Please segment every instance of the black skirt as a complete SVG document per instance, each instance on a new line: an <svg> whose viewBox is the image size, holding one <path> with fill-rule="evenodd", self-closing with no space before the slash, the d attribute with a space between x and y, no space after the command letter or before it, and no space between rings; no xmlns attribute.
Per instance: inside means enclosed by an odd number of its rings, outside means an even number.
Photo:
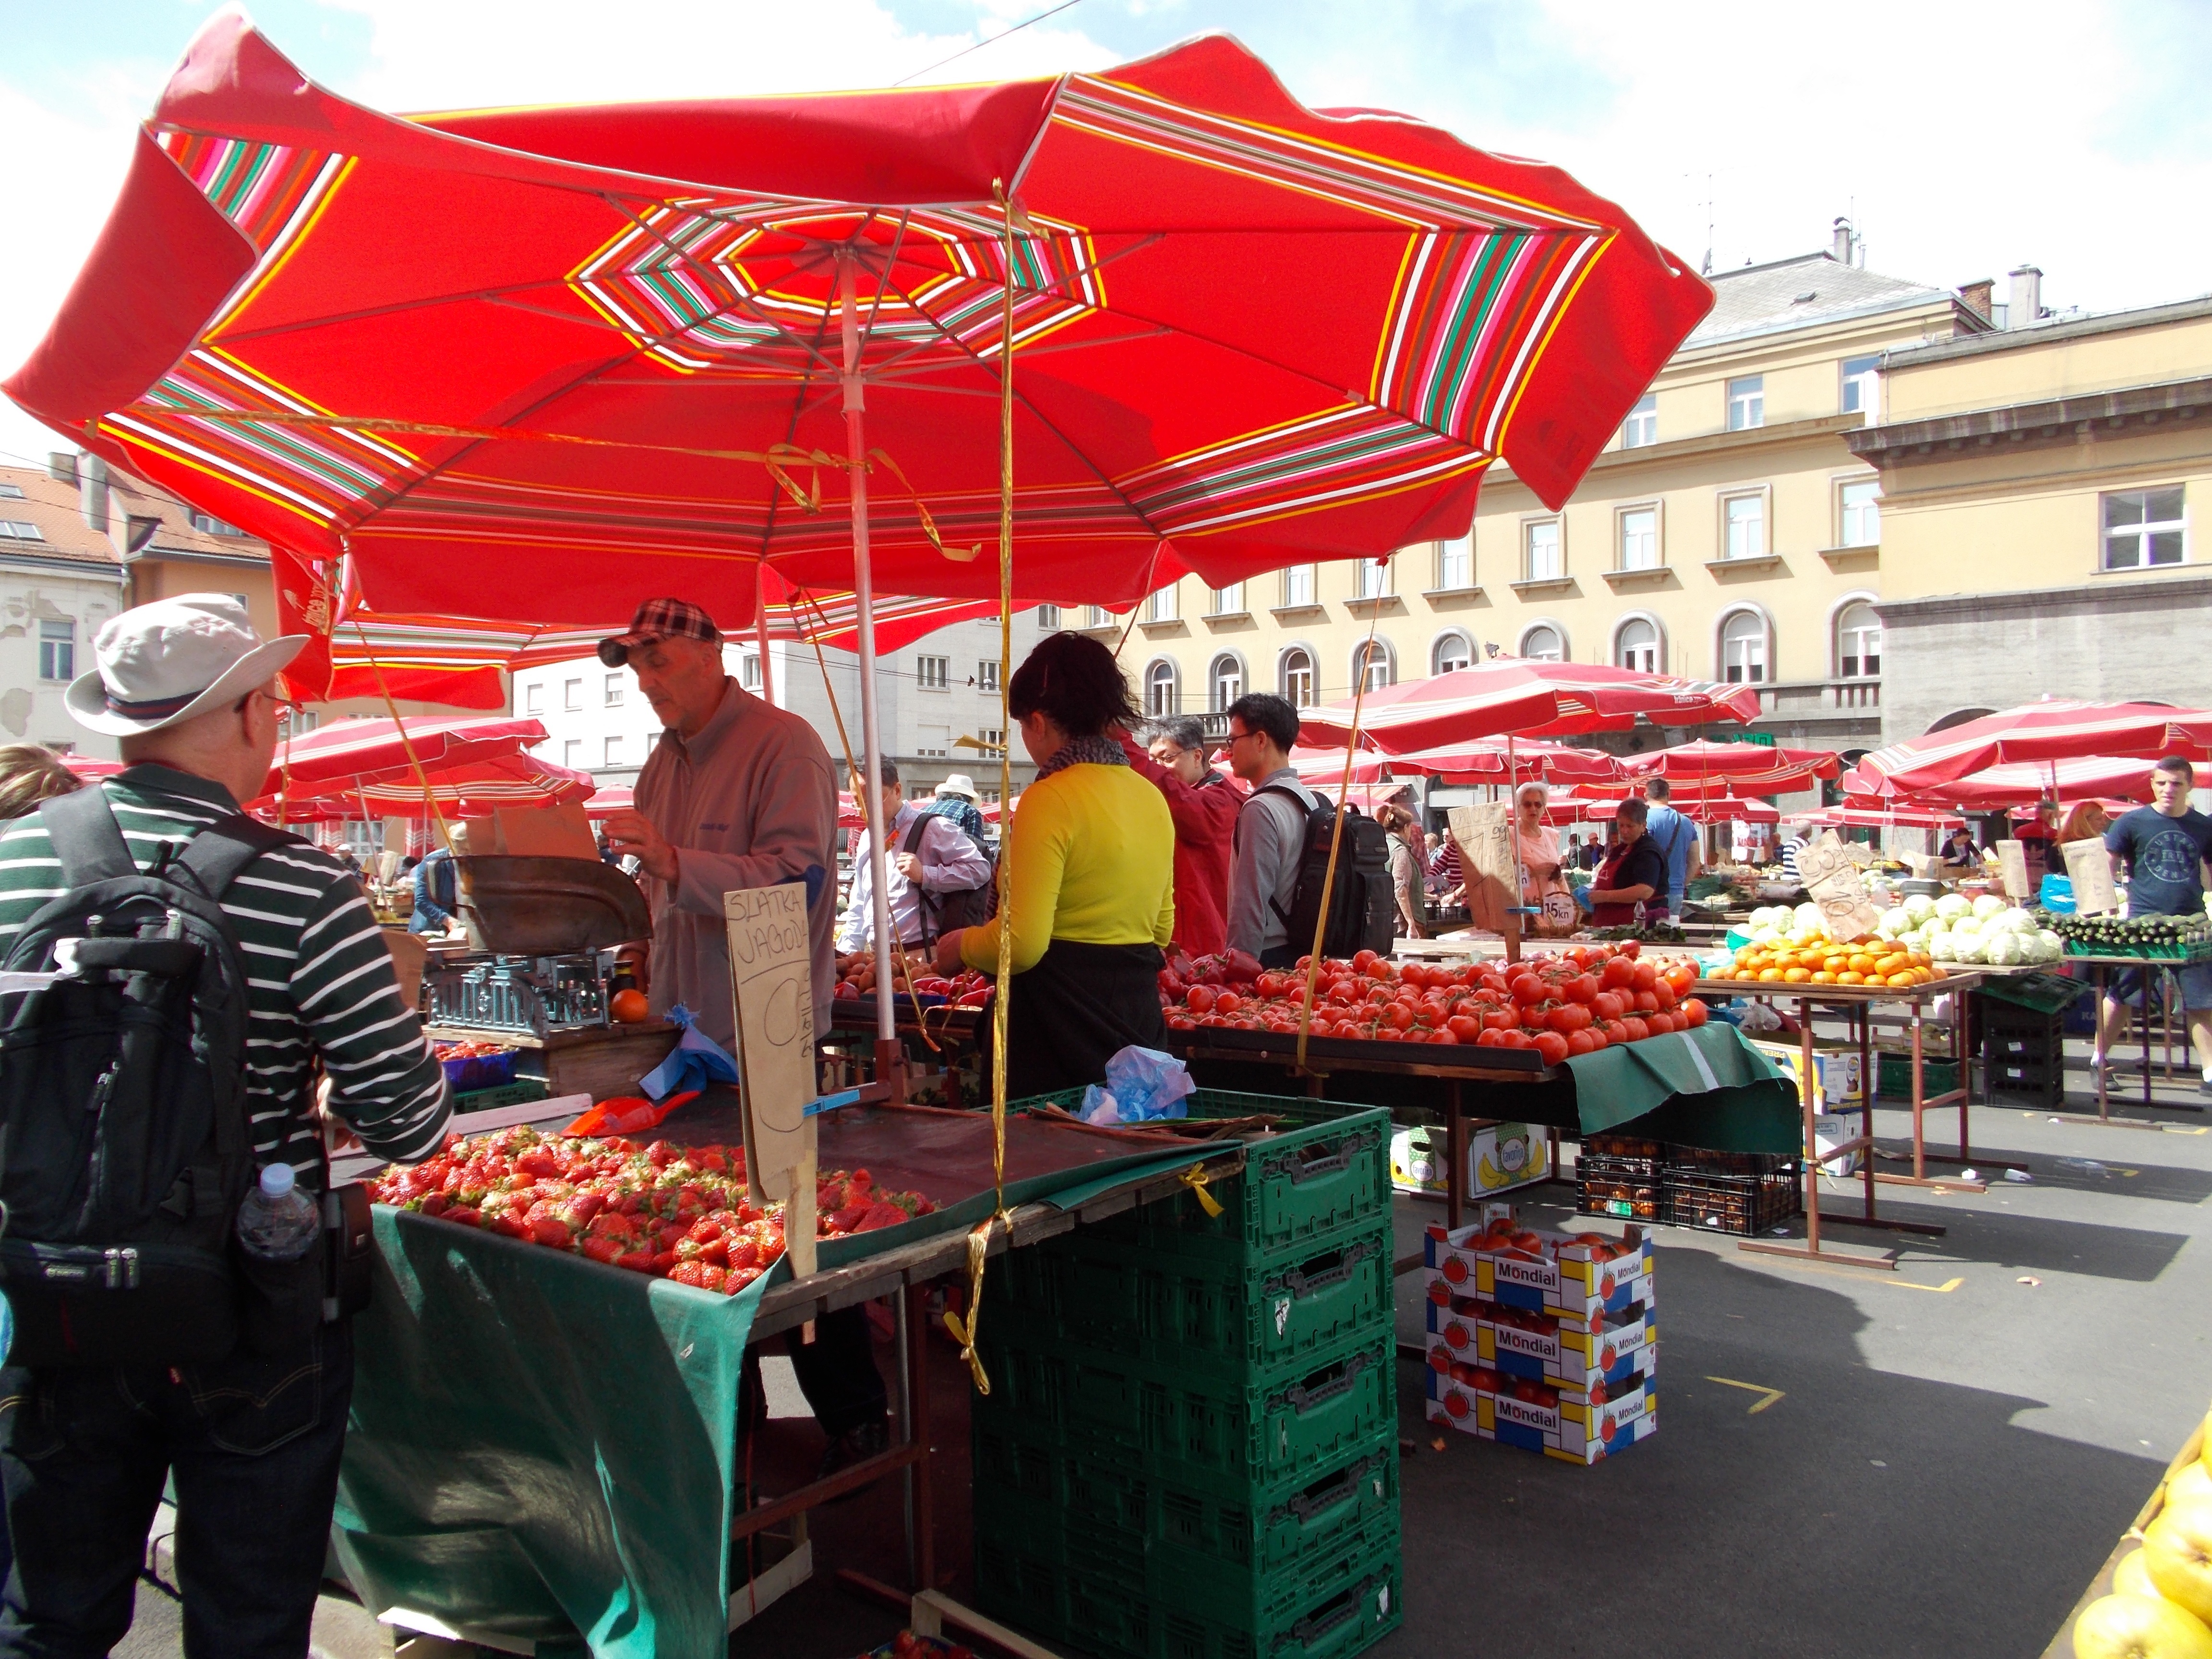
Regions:
<svg viewBox="0 0 2212 1659"><path fill-rule="evenodd" d="M1010 1102L1104 1081L1105 1062L1124 1047L1164 1048L1168 1030L1159 1005L1158 976L1165 959L1155 945L1110 945L1055 939L1032 968L1014 976L1008 1030L1007 1098ZM987 1005L978 1031L987 1089L991 1072L993 1006Z"/></svg>

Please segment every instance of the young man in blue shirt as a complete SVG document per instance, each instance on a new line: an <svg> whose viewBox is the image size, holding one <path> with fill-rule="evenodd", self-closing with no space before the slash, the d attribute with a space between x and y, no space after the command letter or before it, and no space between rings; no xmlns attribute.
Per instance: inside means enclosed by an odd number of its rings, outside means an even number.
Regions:
<svg viewBox="0 0 2212 1659"><path fill-rule="evenodd" d="M2204 914L2207 860L2212 854L2212 818L2190 807L2194 770L2188 760L2170 756L2158 761L2150 774L2154 805L2134 809L2112 822L2103 838L2106 849L2114 860L2116 878L2124 870L2130 915L2190 915ZM2201 1073L2200 1092L2212 1096L2212 964L2193 963L2175 969ZM2093 1065L2100 1072L2125 1027L2126 1008L2142 1002L2149 969L2125 969L2114 976L2100 1010L2100 1030Z"/></svg>

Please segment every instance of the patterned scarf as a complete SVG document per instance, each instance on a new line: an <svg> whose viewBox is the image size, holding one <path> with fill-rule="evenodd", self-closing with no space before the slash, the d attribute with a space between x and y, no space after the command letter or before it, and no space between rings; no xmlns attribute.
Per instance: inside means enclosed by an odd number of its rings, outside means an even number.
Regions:
<svg viewBox="0 0 2212 1659"><path fill-rule="evenodd" d="M1128 766L1127 755L1115 738L1103 735L1070 738L1051 757L1039 766L1036 775L1037 782L1067 767L1078 764Z"/></svg>

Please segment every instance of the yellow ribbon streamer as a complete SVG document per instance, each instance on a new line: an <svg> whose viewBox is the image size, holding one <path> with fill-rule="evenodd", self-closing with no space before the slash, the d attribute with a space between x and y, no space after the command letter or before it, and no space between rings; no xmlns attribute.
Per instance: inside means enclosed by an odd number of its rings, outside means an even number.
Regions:
<svg viewBox="0 0 2212 1659"><path fill-rule="evenodd" d="M1178 1179L1191 1190L1208 1218L1219 1218L1224 1212L1224 1206L1210 1193L1208 1179L1201 1165L1194 1165L1181 1173Z"/></svg>

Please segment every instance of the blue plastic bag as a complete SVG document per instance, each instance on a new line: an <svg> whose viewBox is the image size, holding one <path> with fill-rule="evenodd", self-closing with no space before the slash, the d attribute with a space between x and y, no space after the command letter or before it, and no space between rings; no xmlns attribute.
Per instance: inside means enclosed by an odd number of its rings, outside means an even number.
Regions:
<svg viewBox="0 0 2212 1659"><path fill-rule="evenodd" d="M714 1082L734 1084L738 1081L738 1071L733 1058L712 1039L697 1030L695 1017L683 1004L671 1008L665 1018L683 1028L676 1047L663 1062L640 1081L640 1089L646 1097L657 1102L675 1092L702 1090Z"/></svg>
<svg viewBox="0 0 2212 1659"><path fill-rule="evenodd" d="M2072 884L2069 877L2047 872L2042 878L2039 896L2040 907L2054 915L2072 915L2076 910Z"/></svg>
<svg viewBox="0 0 2212 1659"><path fill-rule="evenodd" d="M1096 1123L1136 1122L1161 1118L1181 1118L1187 1115L1186 1097L1196 1089L1183 1063L1162 1052L1131 1044L1118 1052L1107 1061L1105 1085L1088 1085L1079 1114L1085 1121Z"/></svg>

